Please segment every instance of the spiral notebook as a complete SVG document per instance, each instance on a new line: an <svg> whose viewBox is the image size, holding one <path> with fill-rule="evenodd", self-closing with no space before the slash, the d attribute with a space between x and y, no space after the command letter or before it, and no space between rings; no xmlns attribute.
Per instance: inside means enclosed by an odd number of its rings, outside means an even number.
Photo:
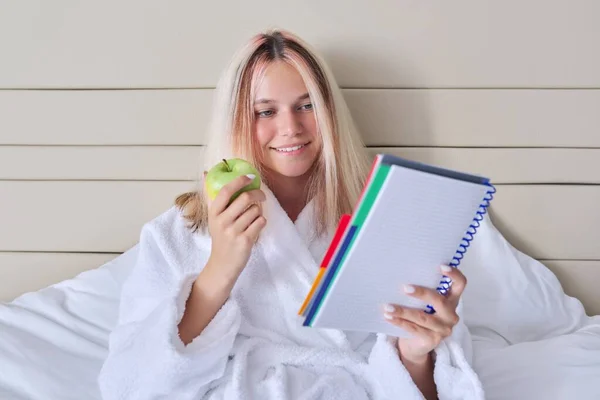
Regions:
<svg viewBox="0 0 600 400"><path fill-rule="evenodd" d="M304 319L303 326L381 333L402 337L408 336L402 329L391 324L383 316L383 305L389 303L419 308L430 313L436 312L431 306L404 294L402 288L405 283L429 287L445 294L451 286L451 280L442 274L439 267L443 263L457 268L465 254L493 197L495 189L487 178L415 162L387 154L378 154L353 214L343 216L323 260L318 274L299 312Z"/></svg>

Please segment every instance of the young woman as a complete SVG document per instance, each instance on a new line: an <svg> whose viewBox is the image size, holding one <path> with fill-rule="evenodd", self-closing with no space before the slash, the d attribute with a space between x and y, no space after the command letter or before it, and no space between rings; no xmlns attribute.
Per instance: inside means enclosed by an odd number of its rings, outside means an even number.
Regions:
<svg viewBox="0 0 600 400"><path fill-rule="evenodd" d="M238 157L252 162L260 172L263 188L246 192L229 204L232 194L250 183L254 176L243 176L229 183L211 202L201 184L197 191L178 197L176 206L143 227L137 264L123 289L119 324L111 335L110 350L99 379L104 399L337 399L397 399L422 398L466 399L483 397L479 381L469 365L470 338L458 315L459 299L467 281L459 271L439 266L455 282L448 296L439 295L436 291L410 286L403 290L434 305L437 314L382 304L381 315L414 335L407 340L380 335L303 327L296 318L298 310L318 270L318 266L341 214L351 212L366 179L371 160L356 130L338 86L326 64L304 41L288 32L272 31L255 36L237 53L217 86L210 140L204 154L205 171L223 158Z"/></svg>

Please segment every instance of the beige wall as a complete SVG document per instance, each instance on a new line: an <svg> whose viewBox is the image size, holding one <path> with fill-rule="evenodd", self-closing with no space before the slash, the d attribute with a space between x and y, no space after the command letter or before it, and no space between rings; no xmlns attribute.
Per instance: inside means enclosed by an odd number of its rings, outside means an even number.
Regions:
<svg viewBox="0 0 600 400"><path fill-rule="evenodd" d="M39 1L11 2L0 14L0 223L0 298L8 299L100 265L136 243L141 225L170 205L174 196L192 186L204 142L203 131L210 110L212 90L231 53L253 33L271 26L291 29L315 45L330 63L364 137L373 152L386 151L419 160L490 176L499 189L491 211L496 224L516 246L542 261L555 271L569 293L583 299L589 312L600 313L600 298L593 282L600 281L600 211L600 23L600 3L592 1L551 2L540 0L426 2L422 1L222 1L153 1L76 3Z"/></svg>

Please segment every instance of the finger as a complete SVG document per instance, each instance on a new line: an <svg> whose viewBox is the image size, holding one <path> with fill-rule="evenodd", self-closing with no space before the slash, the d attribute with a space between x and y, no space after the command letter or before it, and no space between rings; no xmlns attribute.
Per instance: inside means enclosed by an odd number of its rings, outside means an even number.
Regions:
<svg viewBox="0 0 600 400"><path fill-rule="evenodd" d="M442 308L447 299L442 295L438 291L424 287L415 285L405 285L404 292L409 296L416 298L425 302L430 305L432 305L435 309Z"/></svg>
<svg viewBox="0 0 600 400"><path fill-rule="evenodd" d="M204 195L206 203L210 209L212 201L213 200L211 200L206 187L206 181L207 171L204 171L203 174L203 181L205 186Z"/></svg>
<svg viewBox="0 0 600 400"><path fill-rule="evenodd" d="M452 303L444 296L436 290L414 285L405 285L405 293L410 296L419 299L432 306L436 311L435 315L446 323L453 325L456 323L457 316L455 311L456 305Z"/></svg>
<svg viewBox="0 0 600 400"><path fill-rule="evenodd" d="M254 178L251 178L247 176L239 176L228 183L221 188L216 196L213 201L212 207L217 215L222 213L230 204L232 196L237 192L243 188L251 183Z"/></svg>
<svg viewBox="0 0 600 400"><path fill-rule="evenodd" d="M451 286L448 293L447 300L456 307L463 292L466 287L467 283L467 279L463 273L459 269L448 266L443 265L441 268L444 275L451 279Z"/></svg>
<svg viewBox="0 0 600 400"><path fill-rule="evenodd" d="M241 214L234 223L234 231L240 233L246 230L254 220L261 216L261 210L259 204L253 204Z"/></svg>
<svg viewBox="0 0 600 400"><path fill-rule="evenodd" d="M385 310L384 317L389 320L400 319L406 320L411 322L418 326L438 333L444 337L451 335L453 327L436 315L426 313L422 310L408 308L392 305L386 305Z"/></svg>
<svg viewBox="0 0 600 400"><path fill-rule="evenodd" d="M259 189L255 189L250 191L241 193L227 208L222 214L225 222L228 223L233 223L250 207L255 204L259 204L263 201L265 201L266 197L263 191Z"/></svg>
<svg viewBox="0 0 600 400"><path fill-rule="evenodd" d="M410 321L402 319L395 318L390 321L389 319L390 323L403 329L414 337L419 338L424 346L429 346L433 347L438 344L441 340L440 335L432 331L422 327Z"/></svg>
<svg viewBox="0 0 600 400"><path fill-rule="evenodd" d="M265 226L267 222L264 216L260 216L252 222L248 228L246 229L245 234L252 239L253 242L256 242L258 236L262 230Z"/></svg>

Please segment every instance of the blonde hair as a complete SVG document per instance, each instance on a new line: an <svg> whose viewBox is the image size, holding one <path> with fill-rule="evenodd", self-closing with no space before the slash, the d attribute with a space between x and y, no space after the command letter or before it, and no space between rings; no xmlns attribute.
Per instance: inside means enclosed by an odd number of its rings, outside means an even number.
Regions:
<svg viewBox="0 0 600 400"><path fill-rule="evenodd" d="M360 137L341 92L328 66L306 42L290 32L279 30L270 30L255 36L236 53L219 80L214 97L214 107L208 133L208 142L204 152L203 172L207 170L224 158L239 157L247 160L256 166L264 180L264 170L260 162L260 154L253 136L254 110L253 102L256 85L268 65L275 61L283 61L294 67L302 77L307 88L312 104L322 145L308 184L308 198L315 201L314 225L318 236L336 225L342 214L351 212L360 194L371 164L367 151ZM204 195L204 185L200 182L197 191L180 195L176 200L176 204L190 222L193 230L205 229L207 225L207 206Z"/></svg>

